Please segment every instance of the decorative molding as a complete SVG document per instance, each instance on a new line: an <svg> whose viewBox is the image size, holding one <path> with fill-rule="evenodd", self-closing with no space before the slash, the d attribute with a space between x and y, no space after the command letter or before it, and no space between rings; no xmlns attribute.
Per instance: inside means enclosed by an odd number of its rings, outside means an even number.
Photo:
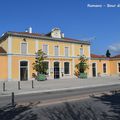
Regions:
<svg viewBox="0 0 120 120"><path fill-rule="evenodd" d="M39 43L37 38L35 41L35 51L37 52L39 49Z"/></svg>
<svg viewBox="0 0 120 120"><path fill-rule="evenodd" d="M8 54L11 54L12 52L12 37L10 35L8 38Z"/></svg>
<svg viewBox="0 0 120 120"><path fill-rule="evenodd" d="M12 52L12 37L10 37L12 36L8 37L8 81L11 80L12 80L12 56L10 55Z"/></svg>
<svg viewBox="0 0 120 120"><path fill-rule="evenodd" d="M72 43L72 50L71 48L72 52L72 57L73 57L75 53L74 49L74 45Z"/></svg>

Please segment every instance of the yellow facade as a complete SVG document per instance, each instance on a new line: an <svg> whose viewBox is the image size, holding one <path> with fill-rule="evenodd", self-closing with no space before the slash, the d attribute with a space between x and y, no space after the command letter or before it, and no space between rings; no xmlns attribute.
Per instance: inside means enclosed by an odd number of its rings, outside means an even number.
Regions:
<svg viewBox="0 0 120 120"><path fill-rule="evenodd" d="M119 75L120 73L118 65L119 62L120 64L120 58L117 59L113 58L102 58L104 59L98 58L96 59L92 58L91 63L90 67L91 66L92 69L92 64L95 63L96 65L96 76L110 76ZM106 72L104 72L103 64L106 64ZM92 72L93 72L91 69L91 74L92 76Z"/></svg>
<svg viewBox="0 0 120 120"><path fill-rule="evenodd" d="M92 68L92 64L95 63L96 65L96 76L105 76L108 75L106 76L110 75L110 71L109 67L110 69L110 64L109 60L92 60L91 62L91 66ZM104 74L103 68L103 64L106 64L106 72ZM91 70L91 72L92 72L92 71Z"/></svg>
<svg viewBox="0 0 120 120"><path fill-rule="evenodd" d="M7 80L8 79L7 75L8 71L8 65L7 67L8 63L8 59L7 56L0 56L0 80Z"/></svg>
<svg viewBox="0 0 120 120"><path fill-rule="evenodd" d="M43 45L47 45L47 58L44 60L49 63L48 64L48 76L47 74L48 79L54 79L55 77L55 63L58 62L59 64L59 78L67 78L76 77L74 76L75 70L75 65L79 62L78 57L79 59L79 55L85 55L88 59L88 61L89 69L86 71L88 75L88 77L93 77L93 63L97 64L96 65L96 77L98 76L102 76L115 75L119 73L117 64L120 62L118 58L117 60L111 59L97 59L91 58L90 53L90 43L86 41L81 41L75 40L68 38L61 37L60 30L56 35L56 31L51 31L55 33L53 34L51 33L52 36L43 35L21 32L23 33L15 32L17 33L12 32L4 34L0 39L0 46L8 53L0 53L0 80L21 80L24 71L25 74L26 72L27 78L29 80L33 79L32 76L33 73L37 73L33 70L33 62L35 62L35 53L40 49L44 50L43 49ZM26 49L26 53L24 54L20 53L24 50L21 50L21 43L25 43L27 47ZM65 73L65 62L69 63L69 72ZM55 46L58 46L58 56L55 56ZM105 63L106 65L106 71L104 74L103 68L103 64ZM67 47L68 51L68 56L65 55L65 47ZM82 49L82 54L81 54L80 49ZM27 67L24 66L25 63Z"/></svg>
<svg viewBox="0 0 120 120"><path fill-rule="evenodd" d="M113 59L111 60L110 61L110 75L117 75L115 74L119 75L120 73L118 66L118 63L120 63L120 59Z"/></svg>

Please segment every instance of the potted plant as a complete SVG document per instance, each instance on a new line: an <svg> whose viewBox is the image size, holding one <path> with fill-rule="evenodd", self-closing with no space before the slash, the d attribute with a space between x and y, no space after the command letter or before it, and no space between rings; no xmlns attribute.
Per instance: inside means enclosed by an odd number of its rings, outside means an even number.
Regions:
<svg viewBox="0 0 120 120"><path fill-rule="evenodd" d="M75 75L79 78L87 78L87 73L85 72L88 68L87 61L89 60L84 56L80 56L79 58L79 62L80 63L76 64L75 68L76 66L77 70L75 73Z"/></svg>
<svg viewBox="0 0 120 120"><path fill-rule="evenodd" d="M39 51L38 49L38 53L37 51L35 61L33 64L33 68L37 73L37 74L36 76L34 72L33 76L34 75L33 77L39 81L43 81L47 79L45 75L45 72L46 74L48 67L47 69L47 65L45 61L44 63L44 59L47 57L45 53L40 49Z"/></svg>

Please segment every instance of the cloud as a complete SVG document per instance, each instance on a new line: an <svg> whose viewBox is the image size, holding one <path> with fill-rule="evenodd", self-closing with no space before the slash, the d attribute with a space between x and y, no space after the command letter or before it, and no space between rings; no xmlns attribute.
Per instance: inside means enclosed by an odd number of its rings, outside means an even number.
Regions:
<svg viewBox="0 0 120 120"><path fill-rule="evenodd" d="M109 46L109 50L112 52L116 53L120 53L120 43L115 43L117 44L113 44Z"/></svg>

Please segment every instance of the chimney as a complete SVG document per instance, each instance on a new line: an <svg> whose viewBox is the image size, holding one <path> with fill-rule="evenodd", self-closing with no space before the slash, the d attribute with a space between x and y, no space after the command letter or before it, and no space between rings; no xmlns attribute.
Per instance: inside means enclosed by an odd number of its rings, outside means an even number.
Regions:
<svg viewBox="0 0 120 120"><path fill-rule="evenodd" d="M61 33L61 37L64 38L64 33Z"/></svg>
<svg viewBox="0 0 120 120"><path fill-rule="evenodd" d="M28 32L31 33L32 33L32 27L29 27Z"/></svg>

